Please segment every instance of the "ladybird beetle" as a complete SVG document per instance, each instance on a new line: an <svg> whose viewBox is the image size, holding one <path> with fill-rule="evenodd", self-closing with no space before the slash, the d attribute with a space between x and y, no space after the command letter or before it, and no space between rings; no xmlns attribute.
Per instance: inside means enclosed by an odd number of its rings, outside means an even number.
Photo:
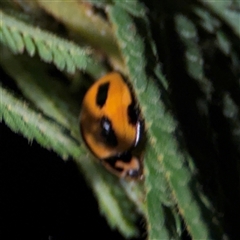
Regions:
<svg viewBox="0 0 240 240"><path fill-rule="evenodd" d="M84 97L80 117L80 128L83 140L92 153L99 159L106 168L118 176L121 177L133 179L142 179L142 154L142 150L136 153L135 153L144 132L144 123L132 91L129 85L119 72L112 72L102 77L91 86Z"/></svg>

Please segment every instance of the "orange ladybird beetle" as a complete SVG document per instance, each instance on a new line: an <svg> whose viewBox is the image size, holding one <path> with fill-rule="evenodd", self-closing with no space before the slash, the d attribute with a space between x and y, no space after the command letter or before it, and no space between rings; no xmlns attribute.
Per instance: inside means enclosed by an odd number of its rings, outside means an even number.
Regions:
<svg viewBox="0 0 240 240"><path fill-rule="evenodd" d="M140 111L132 91L129 85L118 72L112 72L102 77L91 86L84 97L80 117L80 127L83 140L92 153L99 159L106 168L118 176L133 179L142 179L142 153L136 151L144 131L144 122L141 116Z"/></svg>

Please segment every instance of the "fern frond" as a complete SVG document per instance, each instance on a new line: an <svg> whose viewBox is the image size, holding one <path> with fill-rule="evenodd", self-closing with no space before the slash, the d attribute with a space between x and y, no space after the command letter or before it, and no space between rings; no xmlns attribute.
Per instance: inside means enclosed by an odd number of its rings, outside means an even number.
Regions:
<svg viewBox="0 0 240 240"><path fill-rule="evenodd" d="M192 21L186 17L182 15L177 15L176 14L175 19L176 28L179 34L181 40L185 48L185 53L184 51L185 57L186 69L190 77L196 80L199 84L200 89L206 94L207 98L209 98L212 90L212 87L210 82L205 75L204 72L203 66L204 62L200 47L197 43L198 36L196 27Z"/></svg>
<svg viewBox="0 0 240 240"><path fill-rule="evenodd" d="M229 1L223 1L219 2L211 1L201 0L202 3L215 14L218 18L223 20L235 33L239 38L240 36L240 26L239 28L240 18L239 9L237 9L239 3L236 2L231 0ZM236 11L235 9L234 5L235 7L236 5Z"/></svg>
<svg viewBox="0 0 240 240"><path fill-rule="evenodd" d="M83 153L79 147L78 141L74 139L64 132L64 130L58 125L52 121L47 119L41 114L36 112L29 107L25 101L21 101L16 98L8 91L2 87L1 88L0 94L1 98L1 107L0 112L3 119L6 123L13 131L22 133L31 141L35 138L40 144L48 149L53 149L60 155L65 159L70 156L75 158L79 158Z"/></svg>
<svg viewBox="0 0 240 240"><path fill-rule="evenodd" d="M116 7L109 8L109 16L115 27L118 40L123 52L128 68L130 79L134 82L132 82L143 110L146 122L147 130L149 134L149 143L147 147L145 159L145 169L147 194L146 198L147 202L149 239L169 239L169 233L165 223L164 208L162 204L172 205L171 195L167 181L164 175L164 170L160 162L162 152L158 155L157 142L157 138L153 135L158 133L160 121L155 117L164 115L164 109L162 112L158 105L158 100L159 96L152 84L148 82L144 71L146 64L144 57L144 44L137 34L136 31L129 31L128 26L132 26L133 30L135 29L131 17L122 8ZM168 123L164 121L160 127L162 130L165 127L171 131ZM167 132L159 136L162 138L166 137ZM159 124L158 126L154 126L154 122ZM149 107L150 106L150 111L146 112Z"/></svg>
<svg viewBox="0 0 240 240"><path fill-rule="evenodd" d="M146 9L145 9L144 5L137 1L121 1L115 0L113 1L115 5L122 8L128 12L130 14L136 17L144 17L146 13Z"/></svg>
<svg viewBox="0 0 240 240"><path fill-rule="evenodd" d="M111 27L106 19L101 16L101 14L96 14L93 8L94 5L101 6L103 10L108 5L107 1L86 1L89 3L82 2L77 0L73 0L69 2L68 0L56 1L52 1L38 0L38 5L45 11L50 14L56 19L62 23L66 28L76 36L76 39L80 38L81 41L85 42L90 45L94 48L99 49L107 55L108 59L115 68L120 69L124 68L120 52L117 46Z"/></svg>
<svg viewBox="0 0 240 240"><path fill-rule="evenodd" d="M27 98L39 109L47 116L53 119L69 130L69 132L74 138L79 139L78 117L80 110L80 106L74 102L69 90L67 91L66 86L57 80L52 77L46 76L47 68L46 70L47 65L35 59L29 60L29 57L25 57L20 55L18 56L12 54L6 49L0 47L1 55L0 63L3 68L8 75L14 79L24 95Z"/></svg>
<svg viewBox="0 0 240 240"><path fill-rule="evenodd" d="M1 11L0 12L1 21L0 32L0 40L3 44L8 46L15 53L22 53L25 49L31 57L32 56L35 55L37 51L39 55L45 62L50 62L55 64L57 68L61 70L65 70L70 73L74 73L76 69L80 69L86 71L95 76L101 74L104 70L90 55L92 54L91 50L87 48L81 48L75 44L68 41L62 39L48 32L35 27L31 26L12 17Z"/></svg>
<svg viewBox="0 0 240 240"><path fill-rule="evenodd" d="M205 209L204 204L201 198L202 193L198 193L192 186L194 177L186 162L189 157L186 152L180 151L178 145L177 141L174 136L177 126L172 116L166 110L164 104L160 101L161 91L155 84L152 78L147 78L145 70L147 65L144 53L144 43L136 31L137 27L132 19L127 12L118 6L115 6L109 9L109 16L115 27L117 39L122 50L125 61L128 68L129 76L136 92L145 117L148 134L148 142L145 159L146 179L148 219L149 239L162 239L177 238L177 232L176 228L171 228L168 226L177 226L164 211L165 207L168 206L169 210L173 215L177 215L176 209L172 208L175 202L186 224L188 230L194 239L211 239L211 220L207 221L201 214ZM201 68L196 72L191 71L191 67L189 64L189 69L193 76L199 78L201 73ZM164 78L160 72L158 75L161 82ZM212 214L210 209L209 217ZM131 25L131 31L128 30Z"/></svg>
<svg viewBox="0 0 240 240"><path fill-rule="evenodd" d="M240 36L239 28L235 28L240 25L237 23L240 22L240 14L236 14L238 9L237 2L233 1L228 2L230 3L225 2L221 4L227 8L222 8L222 13L217 14L220 9L216 10L216 13L207 8L201 8L197 7L193 9L197 16L200 20L200 26L204 28L207 32L215 37L211 42L211 44L220 50L225 56L229 56L232 60L233 63L237 63L232 66L236 70L234 71L238 71L239 67L239 56L238 52L239 46L239 41L236 35ZM234 17L226 15L225 17L221 17L221 14L225 15L227 12L231 12L234 16ZM226 27L227 26L230 28L226 29ZM214 2L212 6L214 8ZM211 4L210 2L206 4ZM230 23L233 22L233 24Z"/></svg>

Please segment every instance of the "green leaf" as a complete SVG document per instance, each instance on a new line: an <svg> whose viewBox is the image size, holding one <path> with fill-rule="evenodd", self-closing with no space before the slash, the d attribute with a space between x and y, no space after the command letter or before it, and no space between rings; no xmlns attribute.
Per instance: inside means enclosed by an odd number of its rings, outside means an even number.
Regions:
<svg viewBox="0 0 240 240"><path fill-rule="evenodd" d="M193 22L189 19L182 15L176 15L175 18L176 28L179 34L179 36L183 43L185 48L185 59L186 69L190 77L191 77L196 80L199 84L200 89L206 94L207 98L211 98L210 97L212 90L212 85L205 75L203 67L204 61L201 53L201 49L197 42L198 42L198 36L196 27Z"/></svg>
<svg viewBox="0 0 240 240"><path fill-rule="evenodd" d="M78 159L82 152L79 147L78 142L64 132L64 129L59 126L51 120L47 120L42 114L38 113L33 110L24 102L19 100L2 87L1 88L1 107L0 111L3 117L3 120L11 127L13 131L22 133L31 140L35 139L42 145L49 149L53 149L60 155L64 158L67 158L68 156L72 156Z"/></svg>
<svg viewBox="0 0 240 240"><path fill-rule="evenodd" d="M138 1L123 1L115 0L112 2L114 2L116 6L120 7L127 11L128 13L134 15L132 16L140 17L144 17L146 13L146 9L145 9L144 5L143 5Z"/></svg>
<svg viewBox="0 0 240 240"><path fill-rule="evenodd" d="M215 13L219 18L223 19L228 26L233 30L238 37L240 37L240 30L239 26L240 18L239 10L237 5L238 4L234 5L234 1L230 0L215 2L217 1L210 1L202 0L201 2L207 7Z"/></svg>
<svg viewBox="0 0 240 240"><path fill-rule="evenodd" d="M45 43L41 41L36 41L36 45L39 53L39 56L46 62L52 62L52 55L50 49L46 46L48 45L43 44Z"/></svg>
<svg viewBox="0 0 240 240"><path fill-rule="evenodd" d="M65 26L67 30L73 33L73 38L76 42L80 41L87 44L95 49L97 49L106 54L107 54L109 60L112 64L121 69L123 68L123 64L119 50L116 44L115 39L113 35L112 30L108 22L104 17L102 17L101 11L95 11L94 6L103 7L103 11L108 5L107 1L86 1L80 2L77 0L73 0L69 2L69 0L53 1L37 0L39 6Z"/></svg>
<svg viewBox="0 0 240 240"><path fill-rule="evenodd" d="M16 53L17 52L18 52L17 46L12 36L10 31L3 25L2 27L1 25L1 30L0 35L2 35L2 36L1 40L2 39L4 43L7 43L9 47L10 47L12 51Z"/></svg>
<svg viewBox="0 0 240 240"><path fill-rule="evenodd" d="M30 56L34 56L36 49L36 48L32 39L30 36L23 34L24 44L25 42L25 47L27 51Z"/></svg>
<svg viewBox="0 0 240 240"><path fill-rule="evenodd" d="M89 73L95 75L93 76L100 75L106 70L102 66L97 63L90 55L92 54L87 47L87 49L81 48L75 44L68 41L68 42L43 30L36 28L25 23L8 15L0 10L1 19L0 36L0 41L4 44L11 48L14 53L21 53L25 48L30 56L32 56L36 53L36 48L37 48L39 55L44 61L49 62L53 62L61 70L65 70L70 73L74 73L76 68L77 69L85 70Z"/></svg>
<svg viewBox="0 0 240 240"><path fill-rule="evenodd" d="M29 60L30 59L22 56L14 56L4 49L0 48L2 55L0 62L5 71L14 79L24 95L42 111L47 116L53 119L69 130L73 138L79 139L78 116L80 111L80 107L73 101L73 96L71 96L70 91L66 86L62 84L56 79L52 77L46 75L47 70L47 66L40 62L35 59Z"/></svg>

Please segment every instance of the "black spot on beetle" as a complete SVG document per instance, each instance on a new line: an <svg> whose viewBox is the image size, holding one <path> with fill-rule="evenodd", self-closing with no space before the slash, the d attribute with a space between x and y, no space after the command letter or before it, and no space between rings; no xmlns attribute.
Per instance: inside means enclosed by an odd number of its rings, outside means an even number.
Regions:
<svg viewBox="0 0 240 240"><path fill-rule="evenodd" d="M139 109L136 105L135 101L131 101L133 102L128 106L127 112L129 120L129 123L133 125L137 125L136 124L139 118L139 113L140 113Z"/></svg>
<svg viewBox="0 0 240 240"><path fill-rule="evenodd" d="M108 158L104 159L104 163L105 161L110 166L117 171L122 172L123 170L124 169L120 167L116 167L116 162L120 160L126 163L129 163L130 162L132 157L131 153L127 152L125 152L123 153L117 154Z"/></svg>
<svg viewBox="0 0 240 240"><path fill-rule="evenodd" d="M132 158L132 154L129 152L123 152L125 153L120 153L105 159L103 160L106 161L110 166L115 167L116 161L120 160L126 163L129 163L130 162Z"/></svg>
<svg viewBox="0 0 240 240"><path fill-rule="evenodd" d="M98 88L96 100L96 104L101 108L103 107L106 101L108 93L108 91L110 83L108 82L105 83L100 85Z"/></svg>
<svg viewBox="0 0 240 240"><path fill-rule="evenodd" d="M129 152L125 152L123 153L119 156L119 160L120 158L123 162L128 163L130 162L132 158L132 154Z"/></svg>
<svg viewBox="0 0 240 240"><path fill-rule="evenodd" d="M101 128L101 135L104 139L107 145L111 147L116 147L118 144L117 138L114 131L112 127L111 121L106 117L102 117L100 122Z"/></svg>

